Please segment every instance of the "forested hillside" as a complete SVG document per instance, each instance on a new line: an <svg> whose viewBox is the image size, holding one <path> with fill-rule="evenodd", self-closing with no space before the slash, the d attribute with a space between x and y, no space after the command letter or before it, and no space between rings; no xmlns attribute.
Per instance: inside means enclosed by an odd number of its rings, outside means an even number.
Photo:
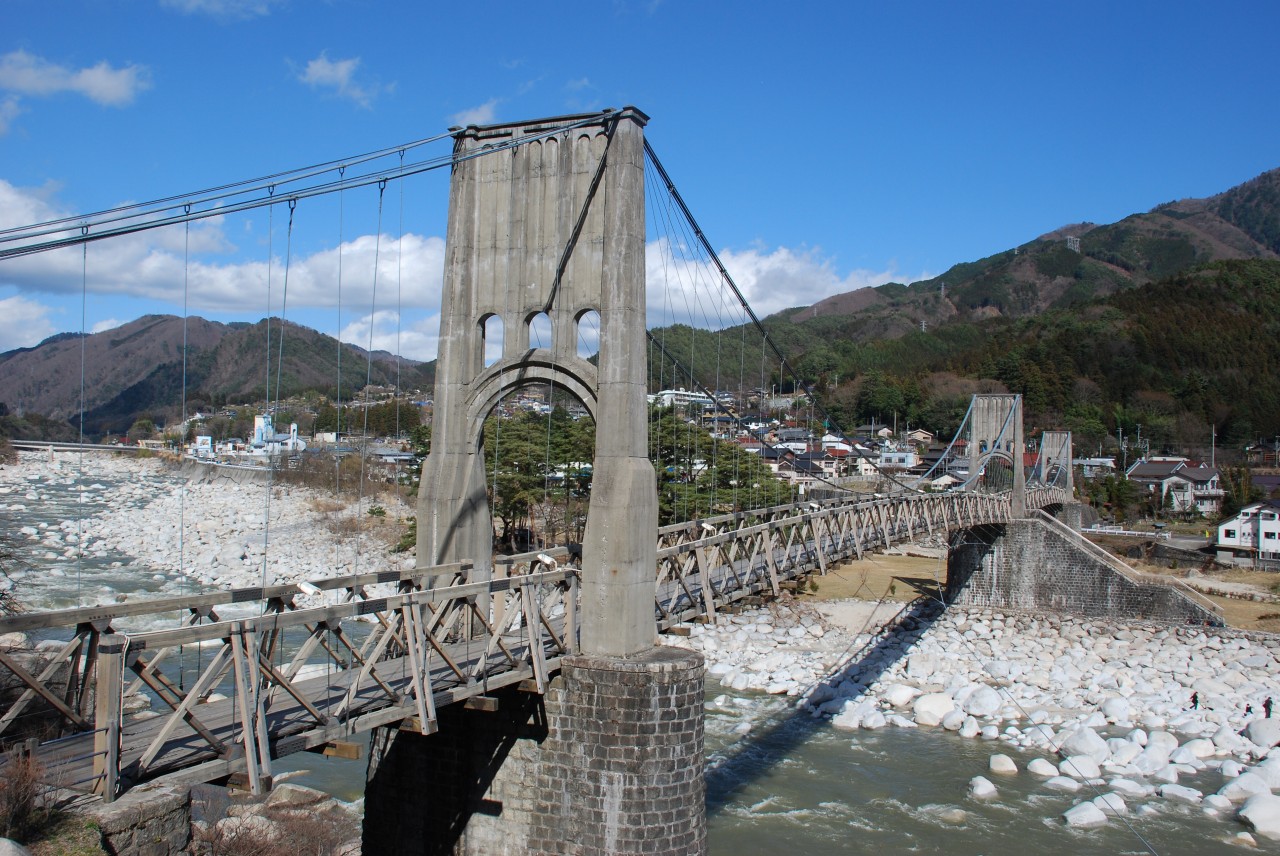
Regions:
<svg viewBox="0 0 1280 856"><path fill-rule="evenodd" d="M795 361L807 381L828 392L829 407L842 424L853 425L877 416L949 431L962 413L961 402L974 392L1000 389L1023 394L1029 419L1042 427L1068 427L1085 447L1121 428L1133 433L1139 424L1154 446L1208 446L1211 429L1226 443L1242 443L1280 431L1280 397L1273 380L1280 375L1280 262L1265 260L1218 261L1072 307L1018 319L997 318L948 324L926 332L915 331L892 340L852 341L825 329L833 320L820 318L801 324L772 318L765 323L800 356Z"/></svg>

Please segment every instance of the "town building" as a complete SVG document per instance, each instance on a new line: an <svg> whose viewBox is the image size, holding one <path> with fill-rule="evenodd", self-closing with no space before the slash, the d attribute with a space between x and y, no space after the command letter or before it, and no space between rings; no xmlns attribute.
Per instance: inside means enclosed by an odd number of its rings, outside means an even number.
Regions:
<svg viewBox="0 0 1280 856"><path fill-rule="evenodd" d="M1280 500L1265 500L1244 506L1236 516L1218 525L1217 535L1217 554L1219 559L1256 564L1280 563Z"/></svg>
<svg viewBox="0 0 1280 856"><path fill-rule="evenodd" d="M1215 467L1194 464L1184 457L1159 457L1140 460L1128 469L1126 476L1129 480L1144 488L1150 495L1159 494L1161 506L1177 514L1212 516L1219 512L1224 494L1220 482L1220 474Z"/></svg>

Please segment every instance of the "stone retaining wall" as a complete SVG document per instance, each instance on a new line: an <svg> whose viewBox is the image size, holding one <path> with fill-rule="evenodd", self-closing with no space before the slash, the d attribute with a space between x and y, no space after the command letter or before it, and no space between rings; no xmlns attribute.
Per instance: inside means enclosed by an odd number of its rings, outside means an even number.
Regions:
<svg viewBox="0 0 1280 856"><path fill-rule="evenodd" d="M966 606L1057 612L1081 616L1151 620L1201 624L1218 622L1211 612L1171 586L1130 579L1040 520L1026 519L976 529L953 544L948 556L947 601Z"/></svg>

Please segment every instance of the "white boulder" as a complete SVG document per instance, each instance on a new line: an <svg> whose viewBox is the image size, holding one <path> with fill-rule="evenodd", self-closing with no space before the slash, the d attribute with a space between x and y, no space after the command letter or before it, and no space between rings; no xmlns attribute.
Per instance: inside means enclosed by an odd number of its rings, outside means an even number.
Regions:
<svg viewBox="0 0 1280 856"><path fill-rule="evenodd" d="M997 796L997 790L994 785L989 780L982 776L977 776L970 780L968 787L968 793L971 798L980 799L989 799Z"/></svg>
<svg viewBox="0 0 1280 856"><path fill-rule="evenodd" d="M1087 755L1073 755L1065 758L1059 766L1060 773L1079 779L1095 779L1101 775L1101 769L1098 763Z"/></svg>
<svg viewBox="0 0 1280 856"><path fill-rule="evenodd" d="M982 686L968 696L963 705L966 712L971 715L977 717L989 716L1000 710L1002 703L1001 695L995 690L986 686Z"/></svg>
<svg viewBox="0 0 1280 856"><path fill-rule="evenodd" d="M1252 772L1245 772L1225 784L1219 789L1218 794L1234 802L1243 802L1254 795L1271 793L1270 788L1262 777Z"/></svg>
<svg viewBox="0 0 1280 856"><path fill-rule="evenodd" d="M1063 813L1064 820L1068 826L1076 828L1090 828L1105 825L1108 821L1105 813L1096 805L1092 802L1082 802Z"/></svg>
<svg viewBox="0 0 1280 856"><path fill-rule="evenodd" d="M1044 782L1044 787L1048 789L1073 793L1079 790L1081 787L1080 783L1074 779L1064 776L1055 776Z"/></svg>
<svg viewBox="0 0 1280 856"><path fill-rule="evenodd" d="M1256 833L1271 839L1280 839L1280 797L1267 793L1249 797L1239 811L1237 816Z"/></svg>
<svg viewBox="0 0 1280 856"><path fill-rule="evenodd" d="M1058 752L1064 757L1070 756L1087 755L1100 765L1110 758L1110 749L1105 740L1101 737L1091 728L1081 727L1069 732L1063 736Z"/></svg>
<svg viewBox="0 0 1280 856"><path fill-rule="evenodd" d="M920 695L920 691L913 687L900 683L891 685L885 689L880 697L895 708L899 708L907 706L916 696Z"/></svg>
<svg viewBox="0 0 1280 856"><path fill-rule="evenodd" d="M995 754L990 757L989 762L989 772L1005 775L1015 774L1019 771L1016 764L1008 755L1002 754Z"/></svg>
<svg viewBox="0 0 1280 856"><path fill-rule="evenodd" d="M1058 776L1059 772L1057 766L1043 758L1035 758L1027 764L1027 771L1035 775L1047 777L1051 777Z"/></svg>
<svg viewBox="0 0 1280 856"><path fill-rule="evenodd" d="M1270 748L1280 743L1280 719L1256 718L1249 722L1244 731L1244 736L1254 743L1263 748Z"/></svg>
<svg viewBox="0 0 1280 856"><path fill-rule="evenodd" d="M1123 798L1120 794L1113 792L1109 792L1094 798L1091 802L1101 810L1105 815L1124 815L1128 813L1128 808Z"/></svg>
<svg viewBox="0 0 1280 856"><path fill-rule="evenodd" d="M1203 796L1200 791L1190 787L1174 784L1165 784L1160 786L1157 792L1159 796L1171 802L1193 805L1197 805L1202 802Z"/></svg>
<svg viewBox="0 0 1280 856"><path fill-rule="evenodd" d="M955 708L954 702L950 695L943 693L926 693L917 698L913 705L913 712L918 725L935 726L941 723L942 719Z"/></svg>

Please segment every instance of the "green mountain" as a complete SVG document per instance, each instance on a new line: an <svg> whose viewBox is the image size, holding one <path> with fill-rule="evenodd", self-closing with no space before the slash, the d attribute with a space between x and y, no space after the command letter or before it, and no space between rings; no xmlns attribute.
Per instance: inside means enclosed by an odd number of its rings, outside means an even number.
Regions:
<svg viewBox="0 0 1280 856"><path fill-rule="evenodd" d="M1204 450L1207 457L1213 437L1236 445L1280 432L1280 394L1269 389L1280 365L1280 172L1273 170L1215 197L1168 203L1109 225L1083 224L1064 228L1006 252L955 267L934 280L857 290L769 317L763 323L797 375L815 390L839 426L893 419L947 433L956 429L973 392L1022 392L1031 426L1072 428L1081 450L1105 443L1119 431L1151 440L1152 449ZM751 333L736 328L716 333L672 326L652 333L665 347L651 347L651 379L666 386L736 387L739 366L749 367L743 385L789 388L791 379Z"/></svg>
<svg viewBox="0 0 1280 856"><path fill-rule="evenodd" d="M184 319L175 316L149 315L112 330L90 335L60 334L37 345L0 354L0 399L12 413L39 413L56 420L80 420L82 391L86 434L123 433L141 415L172 418L180 414L185 382L188 410L259 401L311 391L333 397L339 390L338 364L341 359L341 392L345 399L364 387L367 379L375 385L392 385L396 378L395 358L383 352L374 353L372 367L364 350L344 343L340 351L337 340L303 326L271 319L269 356L267 322L223 324L196 317L186 319L187 355L183 364ZM400 387L406 389L431 389L435 363L400 362Z"/></svg>

